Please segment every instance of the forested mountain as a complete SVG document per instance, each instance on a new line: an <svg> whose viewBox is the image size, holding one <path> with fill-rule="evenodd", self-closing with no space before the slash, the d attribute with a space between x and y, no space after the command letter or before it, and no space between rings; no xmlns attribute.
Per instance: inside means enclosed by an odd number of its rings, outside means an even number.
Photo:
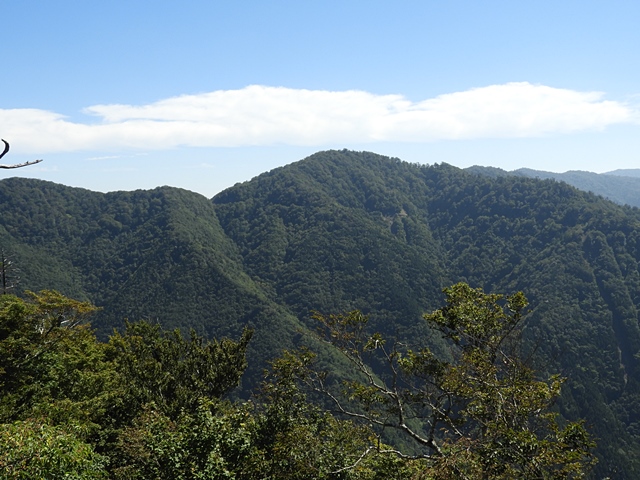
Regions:
<svg viewBox="0 0 640 480"><path fill-rule="evenodd" d="M8 271L9 277L20 276L19 289L38 290L52 287L74 298L87 299L102 308L93 323L103 338L116 327L123 327L125 319L157 321L169 328L194 329L203 335L237 337L245 325L254 325L259 318L259 334L252 343L251 356L262 359L276 355L272 352L279 341L286 347L300 326L296 318L265 295L262 290L244 271L237 248L221 229L211 201L200 195L183 190L166 187L150 191L120 192L104 194L43 182L12 178L0 183L0 244L19 272ZM254 362L249 369L258 374L264 366Z"/></svg>
<svg viewBox="0 0 640 480"><path fill-rule="evenodd" d="M315 327L309 312L336 313L359 309L370 316L370 328L413 345L427 344L444 356L449 353L441 337L428 329L421 315L443 305L442 288L461 281L495 292L523 291L530 302L525 338L525 352L544 375L556 372L568 377L558 409L568 419L584 418L598 440L598 475L635 479L640 471L640 382L638 309L640 305L640 210L623 207L560 182L509 175L480 175L447 165L420 166L365 152L327 151L225 190L211 200L176 188L102 194L39 181L13 178L0 182L0 245L21 271L8 274L21 277L20 289L54 288L70 296L90 300L102 309L93 323L103 335L125 319L149 319L170 327L192 328L208 336L237 338L246 323L257 328L249 347L249 366L255 373L284 348L305 340L304 330Z"/></svg>
<svg viewBox="0 0 640 480"><path fill-rule="evenodd" d="M619 204L640 207L640 170L636 169L618 170L601 174L584 171L571 171L560 173L542 171L523 168L512 171L506 171L498 168L473 166L465 169L470 172L493 177L510 175L544 179L552 179L565 182L579 189L600 195Z"/></svg>

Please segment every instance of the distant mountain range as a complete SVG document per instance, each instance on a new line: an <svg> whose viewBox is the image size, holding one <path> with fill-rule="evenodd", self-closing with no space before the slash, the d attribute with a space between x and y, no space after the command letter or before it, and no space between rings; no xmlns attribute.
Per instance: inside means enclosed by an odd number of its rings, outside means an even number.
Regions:
<svg viewBox="0 0 640 480"><path fill-rule="evenodd" d="M524 168L512 171L507 171L493 167L472 166L465 170L472 172L493 177L510 175L544 179L552 179L558 181L562 181L579 189L594 193L622 205L640 207L640 169L623 169L601 174L583 171L570 171L563 173L557 173L541 171Z"/></svg>
<svg viewBox="0 0 640 480"><path fill-rule="evenodd" d="M168 327L191 328L210 336L237 337L245 324L257 329L249 351L250 366L244 388L254 385L267 361L286 349L308 341L311 310L329 313L360 309L370 316L370 327L416 346L427 345L444 356L450 354L449 347L423 323L422 314L443 305L442 288L460 281L500 294L522 290L530 300L524 352L544 375L558 372L568 377L558 408L567 419L584 418L598 440L598 477L640 478L640 211L572 187L565 178L542 179L540 173L522 169L518 173L479 167L463 170L444 164L423 167L369 152L325 151L225 190L212 199L177 188L163 187L148 191L98 193L42 181L14 178L0 181L0 247L18 268L6 273L24 289L54 288L74 298L89 299L102 308L93 323L103 337L128 319L148 319ZM601 181L640 181L636 178L575 172L576 177ZM327 353L322 361L332 369L345 368Z"/></svg>
<svg viewBox="0 0 640 480"><path fill-rule="evenodd" d="M619 169L613 171L604 173L604 175L626 176L629 177L640 177L640 169Z"/></svg>

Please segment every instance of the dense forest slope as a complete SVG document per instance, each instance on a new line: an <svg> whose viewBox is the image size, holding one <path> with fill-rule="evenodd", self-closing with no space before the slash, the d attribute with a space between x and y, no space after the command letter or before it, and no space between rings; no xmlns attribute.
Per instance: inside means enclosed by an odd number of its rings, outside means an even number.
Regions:
<svg viewBox="0 0 640 480"><path fill-rule="evenodd" d="M274 355L274 345L281 341L286 346L300 326L295 317L269 299L244 271L237 249L220 228L213 206L208 199L192 192L166 187L150 191L120 192L104 194L43 182L14 178L0 182L0 245L20 271L7 274L20 277L19 289L37 290L53 288L79 299L89 299L102 308L93 323L103 337L122 326L125 319L157 321L169 328L195 329L198 333L210 336L237 338L245 325L256 325L261 333L252 342L250 354L262 361ZM263 366L254 361L249 372L260 373Z"/></svg>
<svg viewBox="0 0 640 480"><path fill-rule="evenodd" d="M515 176L480 175L446 165L420 166L365 152L329 151L272 171L224 191L210 201L199 195L173 188L103 194L32 180L10 179L0 182L0 245L20 269L21 289L55 288L68 295L91 300L103 309L94 324L104 334L127 318L156 320L166 326L191 327L208 335L237 337L245 323L257 327L249 357L250 369L258 372L265 360L304 337L312 309L327 313L359 309L371 315L371 327L414 344L427 343L446 356L448 351L441 338L432 334L421 319L423 313L442 305L441 288L460 281L495 292L525 291L530 303L525 352L543 373L558 372L568 377L559 409L569 419L583 418L599 440L599 474L632 479L640 473L640 382L638 309L640 305L640 211L623 207L560 182Z"/></svg>

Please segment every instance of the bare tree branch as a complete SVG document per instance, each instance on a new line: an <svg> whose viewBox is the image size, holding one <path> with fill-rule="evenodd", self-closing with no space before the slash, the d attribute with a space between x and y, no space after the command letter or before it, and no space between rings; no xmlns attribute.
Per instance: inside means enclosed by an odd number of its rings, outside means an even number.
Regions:
<svg viewBox="0 0 640 480"><path fill-rule="evenodd" d="M29 161L17 164L10 165L4 164L0 164L0 169L10 169L19 168L39 163L43 161L41 158L37 160ZM2 139L0 140L5 144L3 152L0 155L0 159L6 155L10 148L9 144L6 140Z"/></svg>

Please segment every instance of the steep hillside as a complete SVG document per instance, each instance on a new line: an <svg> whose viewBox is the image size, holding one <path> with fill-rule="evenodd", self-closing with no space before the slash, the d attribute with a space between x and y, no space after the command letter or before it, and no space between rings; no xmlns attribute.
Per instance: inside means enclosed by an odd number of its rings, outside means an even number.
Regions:
<svg viewBox="0 0 640 480"><path fill-rule="evenodd" d="M266 359L277 354L279 344L287 345L300 327L295 317L267 298L262 290L245 273L236 247L221 230L211 202L198 194L166 187L149 191L121 192L102 194L44 182L14 178L0 182L0 244L20 269L20 289L53 288L76 298L89 299L102 309L93 323L102 336L123 325L125 319L158 321L167 327L192 328L207 335L237 337L245 325L255 326L262 334L256 336L250 350L252 371L260 373Z"/></svg>
<svg viewBox="0 0 640 480"><path fill-rule="evenodd" d="M421 313L439 304L441 287L446 286L444 256L424 220L426 204L420 196L422 183L417 169L407 164L371 154L358 154L350 152L329 152L261 176L248 183L230 189L214 198L217 213L225 232L238 246L250 275L272 289L273 295L303 318L308 317L311 310L334 312L359 309L372 314L374 321L393 321L395 328L419 329Z"/></svg>

